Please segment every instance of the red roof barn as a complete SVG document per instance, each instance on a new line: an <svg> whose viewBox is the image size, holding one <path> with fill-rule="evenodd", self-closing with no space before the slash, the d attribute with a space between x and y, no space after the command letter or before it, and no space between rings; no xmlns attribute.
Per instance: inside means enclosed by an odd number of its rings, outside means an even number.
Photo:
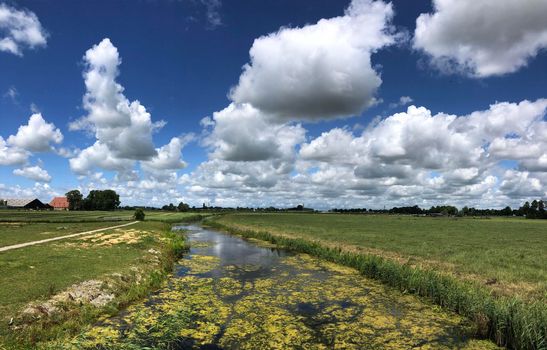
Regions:
<svg viewBox="0 0 547 350"><path fill-rule="evenodd" d="M54 197L52 201L48 204L50 205L56 210L68 210L69 208L69 203L67 197Z"/></svg>

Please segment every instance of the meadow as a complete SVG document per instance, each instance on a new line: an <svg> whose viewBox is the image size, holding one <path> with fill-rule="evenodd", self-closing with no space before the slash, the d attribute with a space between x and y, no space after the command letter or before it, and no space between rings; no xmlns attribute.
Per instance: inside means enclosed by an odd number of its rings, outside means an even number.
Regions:
<svg viewBox="0 0 547 350"><path fill-rule="evenodd" d="M0 222L32 222L57 223L96 222L104 222L127 221L133 220L134 211L127 210L105 211L39 211L17 210L5 209L0 211ZM157 221L175 221L197 215L193 213L177 212L151 211L145 211L146 219Z"/></svg>
<svg viewBox="0 0 547 350"><path fill-rule="evenodd" d="M9 348L33 348L37 342L76 332L84 325L94 321L102 314L115 312L160 286L170 272L174 263L186 248L182 236L170 232L170 222L181 222L199 219L200 215L185 213L147 212L147 220L127 226L17 249L0 252L0 345ZM63 212L9 211L0 211L0 247L98 229L133 222L133 212L126 211L108 212Z"/></svg>
<svg viewBox="0 0 547 350"><path fill-rule="evenodd" d="M320 214L239 214L225 216L217 221L223 224L244 229L260 230L291 237L322 241L327 244L345 247L377 255L404 263L441 270L459 277L477 280L503 294L516 294L526 297L541 297L547 293L547 221L516 218L492 218L488 219L415 217L407 216Z"/></svg>
<svg viewBox="0 0 547 350"><path fill-rule="evenodd" d="M547 222L512 218L441 218L376 215L307 214L278 213L274 214L235 214L223 216L209 223L213 227L246 237L262 239L293 250L310 254L358 269L362 274L381 281L406 293L417 294L433 302L467 317L475 323L478 336L489 337L500 345L520 349L545 349L547 345Z"/></svg>

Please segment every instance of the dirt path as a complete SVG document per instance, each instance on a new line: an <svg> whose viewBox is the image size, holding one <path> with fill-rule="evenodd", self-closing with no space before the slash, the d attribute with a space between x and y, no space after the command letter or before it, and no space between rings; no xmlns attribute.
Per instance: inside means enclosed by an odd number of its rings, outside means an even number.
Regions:
<svg viewBox="0 0 547 350"><path fill-rule="evenodd" d="M76 237L81 235L85 235L99 232L112 229L129 226L137 223L137 221L132 222L120 225L114 226L88 231L57 237L46 239L28 242L12 245L8 246L0 247L0 252L2 252L25 247L49 242L69 238Z"/></svg>

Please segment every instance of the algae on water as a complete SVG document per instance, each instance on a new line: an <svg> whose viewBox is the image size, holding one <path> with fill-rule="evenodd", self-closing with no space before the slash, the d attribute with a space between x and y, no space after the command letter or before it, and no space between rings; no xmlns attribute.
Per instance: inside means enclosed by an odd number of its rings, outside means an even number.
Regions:
<svg viewBox="0 0 547 350"><path fill-rule="evenodd" d="M190 257L180 261L181 276L173 278L169 286L139 304L129 307L122 316L105 320L62 347L92 349L100 348L117 349L143 348L202 348L210 344L227 349L489 349L497 348L490 342L471 339L464 318L441 311L436 307L419 301L415 297L401 294L359 275L355 270L319 260L306 255L278 256L272 264L250 264L244 259L238 262L217 252L221 249L228 249L230 245L215 248L214 244L194 249ZM254 249L268 249L257 245Z"/></svg>

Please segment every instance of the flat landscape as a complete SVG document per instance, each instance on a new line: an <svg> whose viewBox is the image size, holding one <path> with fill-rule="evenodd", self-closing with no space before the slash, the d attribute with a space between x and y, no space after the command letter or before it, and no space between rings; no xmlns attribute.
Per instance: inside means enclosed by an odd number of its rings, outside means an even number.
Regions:
<svg viewBox="0 0 547 350"><path fill-rule="evenodd" d="M35 342L75 331L101 314L115 311L129 302L143 296L162 282L165 274L171 270L175 257L169 257L179 249L176 237L169 233L170 225L161 220L183 221L197 215L184 213L145 213L150 217L150 221L133 223L133 212L40 212L5 210L0 213L0 248L17 244L101 229L106 229L76 237L0 252L0 349L3 344L9 348L19 348L32 347ZM72 301L80 301L87 305L96 303L98 307L77 308L64 305ZM123 227L107 229L125 224L131 224Z"/></svg>
<svg viewBox="0 0 547 350"><path fill-rule="evenodd" d="M522 218L438 218L403 216L374 215L312 214L288 214L237 214L224 216L217 221L227 226L250 230L258 230L291 237L322 241L329 245L345 247L395 260L404 263L438 269L463 279L468 278L479 282L500 293L507 295L518 295L528 298L543 298L547 293L547 220L526 220Z"/></svg>

